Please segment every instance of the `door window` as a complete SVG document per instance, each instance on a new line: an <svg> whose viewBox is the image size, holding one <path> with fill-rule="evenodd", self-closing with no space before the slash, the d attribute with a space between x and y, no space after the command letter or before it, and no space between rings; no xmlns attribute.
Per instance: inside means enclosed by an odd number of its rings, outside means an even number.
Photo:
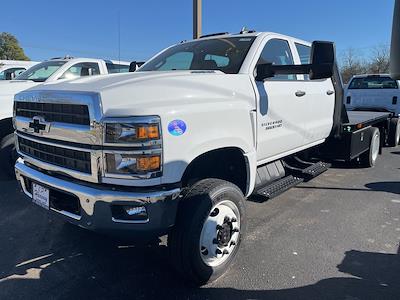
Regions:
<svg viewBox="0 0 400 300"><path fill-rule="evenodd" d="M299 55L301 64L303 65L306 64L310 64L311 60L311 47L304 45L296 43L295 43L297 51ZM304 75L304 80L309 80L309 75L307 74Z"/></svg>
<svg viewBox="0 0 400 300"><path fill-rule="evenodd" d="M70 67L59 79L72 79L87 76L95 75L99 75L100 73L99 65L96 63L79 63Z"/></svg>
<svg viewBox="0 0 400 300"><path fill-rule="evenodd" d="M286 40L278 39L270 39L266 44L260 56L259 60L257 64L262 64L271 63L275 65L293 65L294 63L292 54L290 49L289 44ZM296 75L277 75L269 80L296 80Z"/></svg>

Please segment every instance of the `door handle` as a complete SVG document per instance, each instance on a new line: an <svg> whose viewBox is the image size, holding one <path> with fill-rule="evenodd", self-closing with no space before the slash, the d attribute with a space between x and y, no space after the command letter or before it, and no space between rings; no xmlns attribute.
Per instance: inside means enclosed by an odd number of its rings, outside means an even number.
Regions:
<svg viewBox="0 0 400 300"><path fill-rule="evenodd" d="M326 93L328 94L326 95L331 95L335 93L334 91L330 90L329 89Z"/></svg>
<svg viewBox="0 0 400 300"><path fill-rule="evenodd" d="M306 92L304 91L299 91L301 90L298 91L294 94L298 97L302 97L306 95Z"/></svg>

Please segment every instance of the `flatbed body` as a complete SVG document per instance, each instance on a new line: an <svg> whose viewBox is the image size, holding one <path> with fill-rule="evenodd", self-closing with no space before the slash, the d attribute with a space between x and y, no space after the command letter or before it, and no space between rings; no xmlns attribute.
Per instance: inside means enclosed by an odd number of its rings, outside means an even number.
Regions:
<svg viewBox="0 0 400 300"><path fill-rule="evenodd" d="M341 124L342 127L340 137L338 138L331 137L327 141L319 150L322 157L329 160L350 161L358 158L362 154L370 150L371 131L371 127L377 127L381 132L381 148L385 144L387 133L387 129L390 121L393 117L393 113L389 112L359 111L347 111L348 121Z"/></svg>
<svg viewBox="0 0 400 300"><path fill-rule="evenodd" d="M369 126L383 121L389 119L393 114L394 113L386 112L362 111L347 111L349 122L343 124L343 126L355 126L359 124L363 124L365 126Z"/></svg>

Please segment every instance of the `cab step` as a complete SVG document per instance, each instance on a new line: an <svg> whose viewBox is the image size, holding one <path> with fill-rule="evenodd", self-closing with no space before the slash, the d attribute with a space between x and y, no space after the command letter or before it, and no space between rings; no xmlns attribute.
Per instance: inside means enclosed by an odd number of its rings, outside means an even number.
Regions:
<svg viewBox="0 0 400 300"><path fill-rule="evenodd" d="M277 196L304 181L302 180L304 179L290 175L258 189L256 192L257 195L270 199Z"/></svg>
<svg viewBox="0 0 400 300"><path fill-rule="evenodd" d="M311 179L323 173L328 170L331 166L331 164L322 162L318 162L302 170L302 174L307 178L304 179Z"/></svg>
<svg viewBox="0 0 400 300"><path fill-rule="evenodd" d="M285 169L291 174L298 177L302 178L306 181L308 181L328 170L331 166L331 164L320 161L316 162L308 162L300 159L296 157L285 161L284 164Z"/></svg>

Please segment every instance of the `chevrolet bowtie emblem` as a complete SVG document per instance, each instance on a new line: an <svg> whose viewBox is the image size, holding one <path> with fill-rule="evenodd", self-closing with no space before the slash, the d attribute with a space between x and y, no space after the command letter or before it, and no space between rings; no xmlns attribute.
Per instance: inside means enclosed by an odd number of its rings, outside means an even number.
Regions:
<svg viewBox="0 0 400 300"><path fill-rule="evenodd" d="M38 117L34 117L32 121L29 124L29 129L34 132L37 133L47 132L49 131L50 123L45 122L42 118Z"/></svg>

